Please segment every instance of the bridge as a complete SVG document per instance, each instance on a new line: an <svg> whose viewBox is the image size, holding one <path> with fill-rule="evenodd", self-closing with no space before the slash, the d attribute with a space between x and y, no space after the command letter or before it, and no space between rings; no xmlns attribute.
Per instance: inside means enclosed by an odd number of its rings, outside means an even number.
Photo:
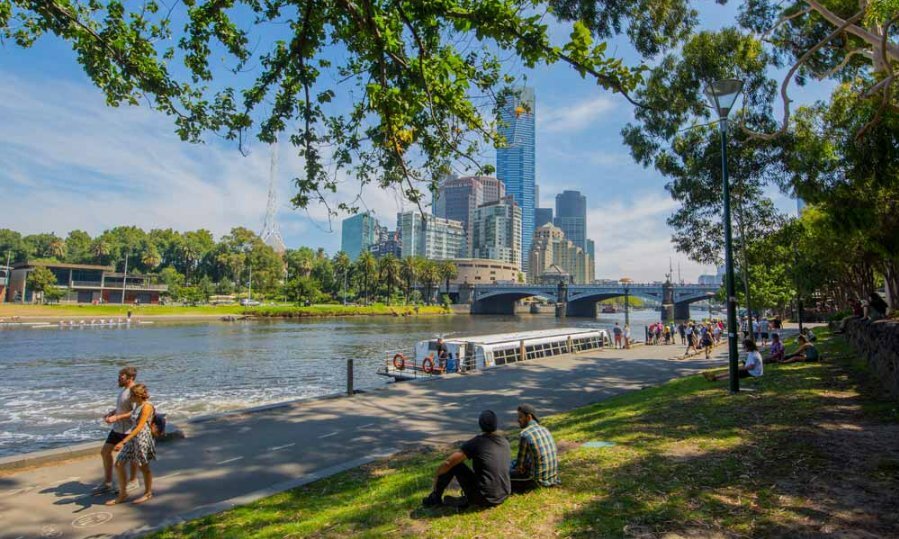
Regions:
<svg viewBox="0 0 899 539"><path fill-rule="evenodd" d="M554 285L522 284L505 284L473 285L470 291L471 314L514 314L516 301L531 297L542 297L557 305L556 316L587 317L596 317L596 302L626 295L635 296L661 302L662 320L689 320L689 307L691 303L711 299L719 289L719 285L677 284L666 283L646 283L569 285L565 283Z"/></svg>

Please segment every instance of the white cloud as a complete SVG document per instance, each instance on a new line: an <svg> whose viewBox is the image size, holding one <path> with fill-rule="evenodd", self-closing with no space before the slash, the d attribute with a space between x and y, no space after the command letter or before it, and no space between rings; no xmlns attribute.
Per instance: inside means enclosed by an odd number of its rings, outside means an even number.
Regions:
<svg viewBox="0 0 899 539"><path fill-rule="evenodd" d="M25 233L54 231L61 234L79 227L95 235L107 228L130 223L145 228L208 229L218 236L239 225L259 231L266 207L269 176L270 148L257 143L251 146L249 156L243 157L234 144L211 140L209 144L193 145L178 140L170 119L145 107L108 108L99 92L90 86L54 81L28 80L0 72L0 141L0 213L3 225ZM282 143L279 150L279 221L288 246L307 245L335 250L339 247L339 223L329 223L324 207L313 205L307 213L289 208L290 178L302 172L302 162L289 144ZM385 217L395 213L400 206L393 192L369 186L362 190L352 180L343 180L332 204L360 197L365 206Z"/></svg>
<svg viewBox="0 0 899 539"><path fill-rule="evenodd" d="M573 133L594 125L597 118L615 108L615 102L607 96L600 96L585 100L557 107L537 105L537 124L540 131L551 133Z"/></svg>
<svg viewBox="0 0 899 539"><path fill-rule="evenodd" d="M675 273L679 262L682 277L687 281L695 282L698 275L715 271L709 268L688 260L683 254L676 253L670 239L671 230L665 225L665 220L678 204L667 196L657 194L636 198L627 204L619 201L588 209L588 237L596 242L596 272L598 278L613 278L629 277L637 281L659 281L664 279L668 269L669 258L673 261Z"/></svg>

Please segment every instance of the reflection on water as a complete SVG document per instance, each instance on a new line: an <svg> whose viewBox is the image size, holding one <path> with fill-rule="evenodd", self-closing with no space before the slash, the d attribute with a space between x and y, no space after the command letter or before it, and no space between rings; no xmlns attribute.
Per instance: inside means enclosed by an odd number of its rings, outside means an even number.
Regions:
<svg viewBox="0 0 899 539"><path fill-rule="evenodd" d="M598 320L569 319L561 323L552 316L467 316L400 318L343 318L307 320L187 324L160 324L129 328L20 329L0 331L0 457L101 438L107 430L99 418L113 406L117 390L115 384L118 369L129 364L139 368L139 380L148 385L154 403L173 420L232 409L334 393L346 388L345 358L355 358L355 384L360 388L382 385L388 381L374 373L390 349L409 349L415 341L441 334L485 334L565 326L608 327L624 318L622 313L604 315ZM642 336L644 324L657 319L656 311L632 311L631 318L635 336Z"/></svg>

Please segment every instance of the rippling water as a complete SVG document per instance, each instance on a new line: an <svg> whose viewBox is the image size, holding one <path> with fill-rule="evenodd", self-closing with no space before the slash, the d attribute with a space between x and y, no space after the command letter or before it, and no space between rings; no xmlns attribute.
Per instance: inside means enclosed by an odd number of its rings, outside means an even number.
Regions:
<svg viewBox="0 0 899 539"><path fill-rule="evenodd" d="M215 412L339 392L346 388L345 358L355 357L355 382L357 389L385 384L388 380L375 374L390 349L410 349L414 342L440 333L483 334L554 327L561 325L553 316L457 316L445 317L391 318L342 318L313 320L157 324L127 328L23 329L0 330L0 457L102 438L107 430L100 417L115 405L117 369L129 364L139 368L138 380L147 384L157 408L173 421ZM595 320L567 319L565 326L607 327L624 316L620 313ZM642 334L641 322L657 319L656 312L637 310L631 314L635 337Z"/></svg>

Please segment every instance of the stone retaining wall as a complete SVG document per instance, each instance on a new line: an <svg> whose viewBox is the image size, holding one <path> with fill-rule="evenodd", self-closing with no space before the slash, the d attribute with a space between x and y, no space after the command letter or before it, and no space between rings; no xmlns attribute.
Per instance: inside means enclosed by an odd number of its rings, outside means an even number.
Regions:
<svg viewBox="0 0 899 539"><path fill-rule="evenodd" d="M887 320L872 322L856 318L849 318L844 321L845 336L848 342L858 350L867 360L869 365L894 398L899 399L899 321Z"/></svg>

